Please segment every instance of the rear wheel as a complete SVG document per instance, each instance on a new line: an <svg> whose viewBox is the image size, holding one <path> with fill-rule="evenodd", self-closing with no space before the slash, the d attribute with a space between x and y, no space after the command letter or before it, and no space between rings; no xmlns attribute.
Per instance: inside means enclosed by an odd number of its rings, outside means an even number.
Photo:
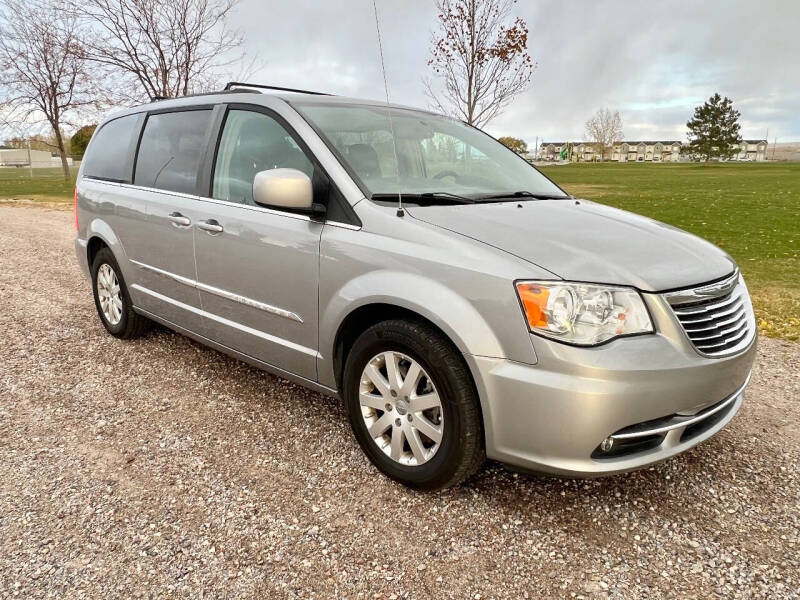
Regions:
<svg viewBox="0 0 800 600"><path fill-rule="evenodd" d="M343 381L343 393L353 431L362 448L373 463L388 476L409 486L431 490L455 485L474 473L484 460L483 436L477 396L468 370L461 355L445 337L428 325L410 321L392 320L379 323L366 330L355 342L347 358Z"/></svg>
<svg viewBox="0 0 800 600"><path fill-rule="evenodd" d="M126 286L117 262L109 248L102 248L97 253L94 259L91 272L95 304L102 323L108 332L115 337L126 339L137 337L147 332L152 324L150 320L140 315L135 312Z"/></svg>

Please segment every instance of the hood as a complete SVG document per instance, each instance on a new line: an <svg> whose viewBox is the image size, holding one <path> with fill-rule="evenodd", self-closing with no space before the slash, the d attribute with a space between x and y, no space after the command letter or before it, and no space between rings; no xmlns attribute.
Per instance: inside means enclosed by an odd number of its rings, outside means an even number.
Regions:
<svg viewBox="0 0 800 600"><path fill-rule="evenodd" d="M709 242L674 227L621 210L583 200L578 201L570 199L420 207L406 206L407 210L414 218L488 244L532 263L566 280L633 286L644 291L661 291L690 286L724 277L735 269L735 263L727 254Z"/></svg>

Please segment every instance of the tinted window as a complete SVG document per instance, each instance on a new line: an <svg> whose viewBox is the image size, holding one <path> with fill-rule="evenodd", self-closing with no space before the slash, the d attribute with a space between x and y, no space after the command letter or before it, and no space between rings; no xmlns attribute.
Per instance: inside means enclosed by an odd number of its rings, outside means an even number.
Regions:
<svg viewBox="0 0 800 600"><path fill-rule="evenodd" d="M203 154L206 133L211 114L211 110L193 110L195 111L174 112L150 115L147 120L138 151L134 181L135 185L191 194L195 193L197 173Z"/></svg>
<svg viewBox="0 0 800 600"><path fill-rule="evenodd" d="M136 126L139 115L130 115L109 121L100 128L94 135L85 158L84 175L88 177L126 183L130 183L131 169L130 153L132 140L136 132Z"/></svg>
<svg viewBox="0 0 800 600"><path fill-rule="evenodd" d="M283 126L274 119L262 113L240 110L231 110L227 116L221 138L214 172L213 197L218 199L253 205L252 185L255 176L259 171L276 168L293 168L302 171L312 178L314 166Z"/></svg>

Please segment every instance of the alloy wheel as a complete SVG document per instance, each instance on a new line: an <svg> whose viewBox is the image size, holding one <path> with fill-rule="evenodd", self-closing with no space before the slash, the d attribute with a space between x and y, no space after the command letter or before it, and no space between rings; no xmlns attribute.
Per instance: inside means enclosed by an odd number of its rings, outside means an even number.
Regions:
<svg viewBox="0 0 800 600"><path fill-rule="evenodd" d="M403 465L416 466L426 463L435 455L441 444L443 435L444 417L441 400L432 379L417 361L404 354L393 351L385 351L375 356L366 364L360 379L359 400L363 419L370 437L383 452L393 460Z"/></svg>
<svg viewBox="0 0 800 600"><path fill-rule="evenodd" d="M107 322L113 326L117 325L120 321L122 316L122 301L120 285L116 273L110 265L104 263L99 268L97 272L97 292L101 310Z"/></svg>

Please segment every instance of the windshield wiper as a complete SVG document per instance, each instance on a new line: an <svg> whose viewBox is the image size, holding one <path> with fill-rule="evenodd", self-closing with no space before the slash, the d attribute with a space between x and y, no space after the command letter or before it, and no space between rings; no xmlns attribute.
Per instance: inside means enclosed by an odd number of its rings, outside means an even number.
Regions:
<svg viewBox="0 0 800 600"><path fill-rule="evenodd" d="M426 198L443 199L445 198L454 200L462 203L469 204L475 203L474 199L464 196L447 192L427 192L425 193L421 193L419 197Z"/></svg>
<svg viewBox="0 0 800 600"><path fill-rule="evenodd" d="M382 201L397 199L401 195L404 200L407 199L411 202L417 204L423 203L426 204L438 204L442 203L461 204L472 204L476 201L471 198L447 192L426 192L422 193L404 193L400 194L394 193L385 193L373 194L370 199Z"/></svg>
<svg viewBox="0 0 800 600"><path fill-rule="evenodd" d="M504 199L509 198L529 198L538 200L559 199L567 199L571 197L568 195L560 195L535 193L523 190L514 192L495 194L483 195L478 198L479 201Z"/></svg>

